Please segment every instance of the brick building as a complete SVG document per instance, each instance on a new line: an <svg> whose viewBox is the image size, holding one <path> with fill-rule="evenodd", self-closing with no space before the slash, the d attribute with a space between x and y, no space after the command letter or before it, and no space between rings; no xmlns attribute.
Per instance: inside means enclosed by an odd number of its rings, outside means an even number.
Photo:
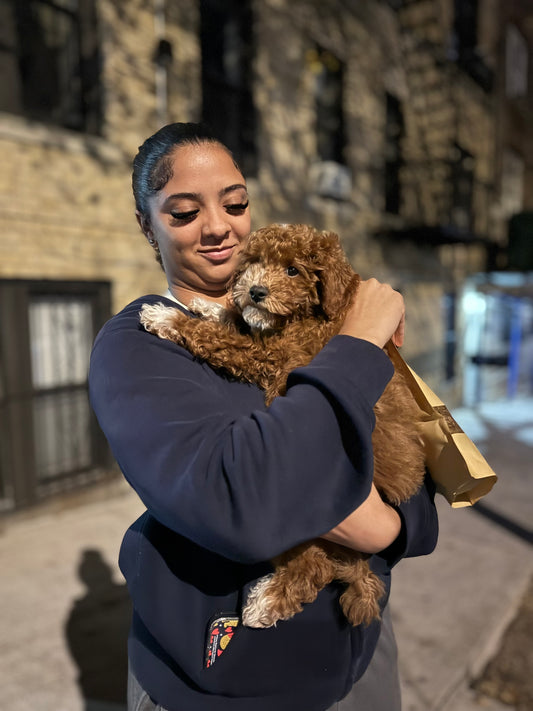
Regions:
<svg viewBox="0 0 533 711"><path fill-rule="evenodd" d="M3 160L0 189L0 504L7 509L25 505L56 491L101 477L110 460L89 412L85 379L88 348L101 322L136 296L165 289L162 274L134 221L130 182L130 162L141 140L167 121L209 120L234 151L248 177L255 227L270 221L308 222L338 231L357 271L391 281L402 289L408 304L409 324L405 355L431 383L453 396L456 382L454 344L455 296L466 274L484 270L506 239L509 214L533 207L531 130L524 119L520 125L528 140L511 143L506 93L501 84L518 54L526 68L514 76L521 115L530 110L531 13L516 0L516 13L502 0L292 0L0 0L0 147Z"/></svg>

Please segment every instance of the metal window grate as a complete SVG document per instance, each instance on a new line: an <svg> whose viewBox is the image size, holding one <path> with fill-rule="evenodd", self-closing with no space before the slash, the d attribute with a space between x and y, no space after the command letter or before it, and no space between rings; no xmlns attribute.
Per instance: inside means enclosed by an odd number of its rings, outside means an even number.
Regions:
<svg viewBox="0 0 533 711"><path fill-rule="evenodd" d="M49 481L51 478L88 469L91 464L90 435L90 413L88 400L85 390L71 390L64 392L47 394L36 398L33 403L33 417L36 477L38 482Z"/></svg>
<svg viewBox="0 0 533 711"><path fill-rule="evenodd" d="M50 495L67 491L104 477L113 469L109 450L89 405L87 387L87 374L92 343L97 331L110 315L110 284L103 282L0 280L0 430L0 510L23 507Z"/></svg>
<svg viewBox="0 0 533 711"><path fill-rule="evenodd" d="M256 135L257 120L253 94L253 59L254 53L253 12L249 0L225 2L218 0L200 0L200 38L202 57L202 119L215 130L218 136L232 151L245 175L249 177L257 174Z"/></svg>
<svg viewBox="0 0 533 711"><path fill-rule="evenodd" d="M87 375L88 362L92 339L92 322L90 300L67 296L32 297L29 305L32 381L34 388L41 389L85 383Z"/></svg>
<svg viewBox="0 0 533 711"><path fill-rule="evenodd" d="M38 481L88 468L91 464L90 441L90 412L85 388L92 337L92 316L90 300L67 296L47 296L31 298L29 307L32 383L35 393L33 405L33 417L36 477Z"/></svg>
<svg viewBox="0 0 533 711"><path fill-rule="evenodd" d="M88 133L99 133L101 125L101 95L100 78L101 62L99 33L95 0L8 0L0 4L0 70L5 88L0 90L0 110L29 117L41 121Z"/></svg>

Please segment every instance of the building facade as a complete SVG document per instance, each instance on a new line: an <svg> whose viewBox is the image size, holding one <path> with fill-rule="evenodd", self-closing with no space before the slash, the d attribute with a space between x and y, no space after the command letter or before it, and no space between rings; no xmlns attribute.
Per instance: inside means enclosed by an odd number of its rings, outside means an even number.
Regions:
<svg viewBox="0 0 533 711"><path fill-rule="evenodd" d="M455 299L465 277L495 265L506 243L509 216L533 207L531 129L522 119L523 141L515 141L516 111L525 117L531 106L530 76L531 18L526 4L484 0L225 0L0 0L0 148L3 159L0 188L0 506L5 509L27 505L48 495L106 475L111 461L85 398L87 359L93 337L104 320L136 296L165 290L164 278L135 222L130 185L131 160L143 139L166 122L207 120L233 150L249 181L254 227L273 221L304 222L337 231L357 272L389 281L405 293L409 317L405 356L443 395L457 396ZM510 109L502 75L514 94Z"/></svg>

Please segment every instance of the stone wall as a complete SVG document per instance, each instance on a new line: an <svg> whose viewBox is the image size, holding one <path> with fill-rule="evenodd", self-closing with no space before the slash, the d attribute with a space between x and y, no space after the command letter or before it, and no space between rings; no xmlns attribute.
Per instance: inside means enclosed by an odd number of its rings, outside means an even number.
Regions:
<svg viewBox="0 0 533 711"><path fill-rule="evenodd" d="M441 298L465 272L482 268L482 250L445 250L377 239L375 234L410 223L436 224L445 220L450 188L447 158L455 139L476 158L475 230L497 238L501 226L490 221L494 171L493 158L494 120L490 98L467 77L451 74L444 60L450 29L453 0L414 0L398 12L380 0L315 2L307 0L266 0L254 3L256 48L254 97L258 111L259 174L250 181L254 227L270 221L306 222L338 231L359 273L389 280L405 292L410 316L406 354L437 380L442 372L444 340ZM173 47L173 58L166 70L166 92L163 98L153 55L162 30L154 18L155 0L99 0L104 120L101 137L88 137L5 114L0 115L0 147L4 164L0 179L0 278L110 280L115 311L140 293L164 290L164 279L135 223L130 185L130 162L140 142L164 121L198 120L201 115L201 60L198 36L200 3L183 0L168 3L163 34ZM344 100L348 165L353 179L349 200L339 201L317 196L310 179L317 156L310 51L318 42L345 63ZM384 215L385 91L401 99L405 112L403 199L399 216ZM482 39L488 55L494 42L494 26L485 12Z"/></svg>

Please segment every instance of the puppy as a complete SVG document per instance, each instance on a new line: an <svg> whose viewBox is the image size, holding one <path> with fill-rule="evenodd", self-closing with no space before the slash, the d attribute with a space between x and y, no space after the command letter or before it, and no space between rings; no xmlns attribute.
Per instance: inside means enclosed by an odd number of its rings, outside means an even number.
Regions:
<svg viewBox="0 0 533 711"><path fill-rule="evenodd" d="M264 390L266 404L286 392L287 376L293 369L308 363L339 330L349 305L356 294L360 279L350 265L335 234L303 225L272 225L253 232L241 256L240 263L229 285L228 308L196 298L189 306L201 318L192 318L175 308L158 305L143 305L140 318L146 330L175 342L229 377L256 384ZM312 602L323 587L335 580L347 585L340 599L342 610L352 625L368 624L380 615L379 600L384 591L381 581L370 569L367 555L321 539L299 545L273 559L274 572L262 578L250 592L242 612L243 624L253 627L270 627L302 610L302 604ZM375 407L376 425L373 433L374 481L383 498L394 506L411 497L421 487L425 473L425 455L416 424L423 416L400 373L396 372Z"/></svg>

